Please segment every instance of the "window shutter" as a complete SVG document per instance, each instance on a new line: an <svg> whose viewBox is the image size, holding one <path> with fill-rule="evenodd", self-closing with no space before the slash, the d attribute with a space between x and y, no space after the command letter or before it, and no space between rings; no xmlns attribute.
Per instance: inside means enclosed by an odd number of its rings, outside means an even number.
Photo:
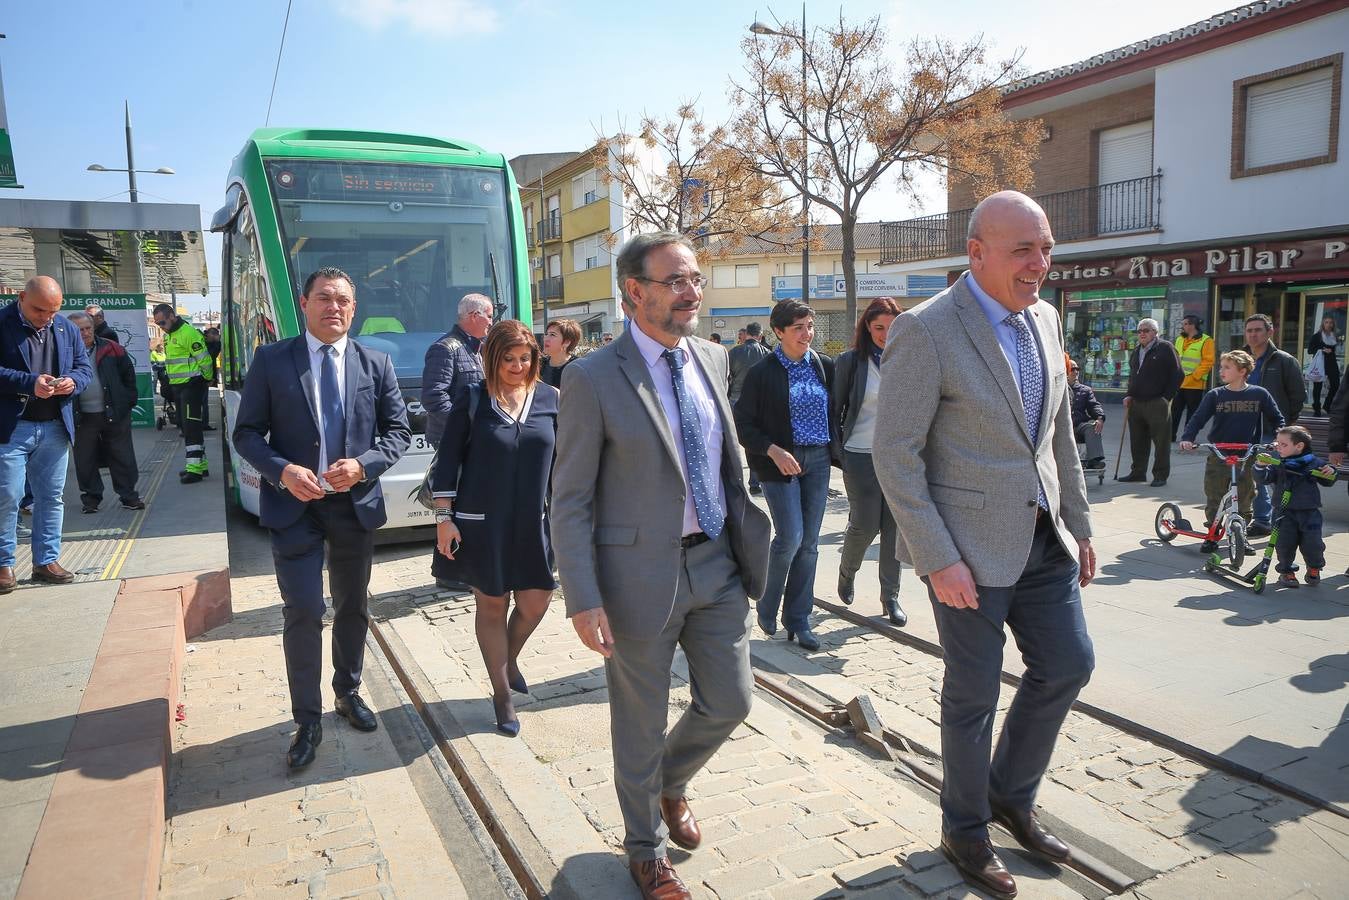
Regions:
<svg viewBox="0 0 1349 900"><path fill-rule="evenodd" d="M1098 150L1098 184L1103 185L1145 177L1152 175L1153 145L1153 124L1151 120L1117 128L1103 131L1099 134Z"/></svg>
<svg viewBox="0 0 1349 900"><path fill-rule="evenodd" d="M1324 156L1329 153L1329 141L1333 67L1326 67L1247 87L1245 168L1252 168Z"/></svg>

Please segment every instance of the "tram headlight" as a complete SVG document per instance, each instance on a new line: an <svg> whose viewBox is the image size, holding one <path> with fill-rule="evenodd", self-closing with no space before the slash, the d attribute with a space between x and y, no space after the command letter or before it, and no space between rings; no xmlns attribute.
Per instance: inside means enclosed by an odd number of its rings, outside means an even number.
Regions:
<svg viewBox="0 0 1349 900"><path fill-rule="evenodd" d="M388 206L391 212L396 213L402 212L404 208L404 202L395 200L390 202Z"/></svg>

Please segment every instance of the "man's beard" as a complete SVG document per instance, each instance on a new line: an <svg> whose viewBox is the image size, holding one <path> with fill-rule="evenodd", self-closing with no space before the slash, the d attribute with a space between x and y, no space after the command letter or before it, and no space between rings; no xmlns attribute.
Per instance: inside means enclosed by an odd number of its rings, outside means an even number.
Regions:
<svg viewBox="0 0 1349 900"><path fill-rule="evenodd" d="M696 333L698 318L697 312L685 323L677 322L675 318L675 309L671 307L661 325L662 329L669 334L681 337L690 337Z"/></svg>

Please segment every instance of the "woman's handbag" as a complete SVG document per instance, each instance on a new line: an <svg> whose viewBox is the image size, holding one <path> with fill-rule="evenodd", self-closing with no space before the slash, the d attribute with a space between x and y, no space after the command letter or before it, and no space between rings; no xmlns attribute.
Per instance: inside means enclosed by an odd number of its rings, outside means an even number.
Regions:
<svg viewBox="0 0 1349 900"><path fill-rule="evenodd" d="M434 496L432 487L433 475L438 462L438 448L428 467L420 484L409 496L415 499L418 504L429 510L434 509ZM481 385L471 385L468 391L468 406L469 434L471 429L478 405L482 389Z"/></svg>

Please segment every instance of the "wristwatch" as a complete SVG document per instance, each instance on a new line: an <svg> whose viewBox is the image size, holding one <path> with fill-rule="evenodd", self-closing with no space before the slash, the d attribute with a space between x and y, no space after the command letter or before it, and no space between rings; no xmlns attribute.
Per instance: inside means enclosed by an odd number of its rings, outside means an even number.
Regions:
<svg viewBox="0 0 1349 900"><path fill-rule="evenodd" d="M435 520L437 524L444 522L452 521L453 513L452 509L444 508L437 508L435 511Z"/></svg>

